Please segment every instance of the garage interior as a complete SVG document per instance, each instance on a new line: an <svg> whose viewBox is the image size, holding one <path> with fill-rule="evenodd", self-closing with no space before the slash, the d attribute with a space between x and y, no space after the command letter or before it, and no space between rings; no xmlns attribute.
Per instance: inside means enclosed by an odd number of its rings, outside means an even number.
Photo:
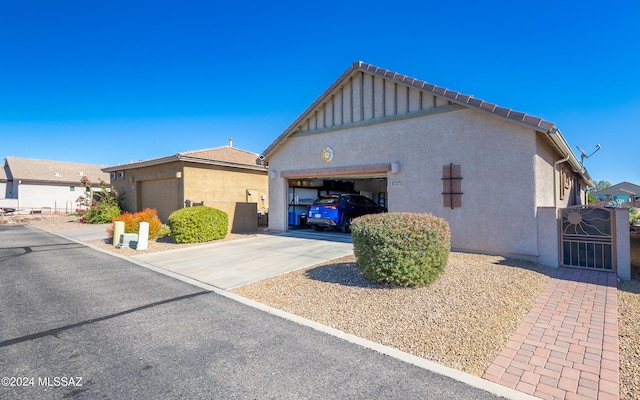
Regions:
<svg viewBox="0 0 640 400"><path fill-rule="evenodd" d="M363 195L371 199L381 206L388 208L387 183L387 179L386 175L369 175L367 176L337 177L305 178L295 179L288 179L288 223L289 229L296 229L311 228L306 223L309 208L315 200L323 196L351 193Z"/></svg>

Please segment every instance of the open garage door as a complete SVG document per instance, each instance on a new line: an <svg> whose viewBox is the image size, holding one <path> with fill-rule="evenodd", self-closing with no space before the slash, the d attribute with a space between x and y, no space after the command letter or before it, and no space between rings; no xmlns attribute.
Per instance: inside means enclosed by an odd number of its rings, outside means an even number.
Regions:
<svg viewBox="0 0 640 400"><path fill-rule="evenodd" d="M353 193L365 196L372 200L382 207L388 208L387 183L387 179L386 174L369 175L353 176L329 176L318 178L313 177L303 178L289 179L288 200L288 225L290 229L310 228L306 223L309 208L314 201L322 196L337 195L348 193Z"/></svg>

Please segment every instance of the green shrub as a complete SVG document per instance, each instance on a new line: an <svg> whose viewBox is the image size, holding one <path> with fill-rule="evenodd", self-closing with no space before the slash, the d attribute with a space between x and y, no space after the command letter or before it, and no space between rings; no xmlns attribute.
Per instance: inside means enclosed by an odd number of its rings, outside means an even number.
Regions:
<svg viewBox="0 0 640 400"><path fill-rule="evenodd" d="M636 222L639 218L640 220L640 209L634 208L635 207L630 207L629 210L629 222L631 226L635 225Z"/></svg>
<svg viewBox="0 0 640 400"><path fill-rule="evenodd" d="M357 259L357 265L367 278L377 283L404 286L427 285L434 281L446 266L450 248L450 232L448 224L443 219L435 217L429 214L411 213L384 213L366 215L355 219L352 223L352 233L355 255Z"/></svg>
<svg viewBox="0 0 640 400"><path fill-rule="evenodd" d="M120 221L124 222L124 233L139 233L139 227L141 222L145 222L149 223L149 239L154 240L160 237L161 227L162 225L156 210L147 208L141 212L135 213L134 214L127 212L113 219L113 222ZM113 235L114 224L113 224L107 228L107 233L112 239Z"/></svg>
<svg viewBox="0 0 640 400"><path fill-rule="evenodd" d="M162 224L160 227L158 235L158 238L167 237L165 236L170 236L171 231L169 226L165 224Z"/></svg>
<svg viewBox="0 0 640 400"><path fill-rule="evenodd" d="M168 222L171 232L173 238L176 243L194 243L205 242L224 238L227 234L228 230L228 215L224 212L214 208L203 206L197 206L175 210L168 218Z"/></svg>
<svg viewBox="0 0 640 400"><path fill-rule="evenodd" d="M78 210L76 214L80 217L79 222L94 224L101 224L110 223L116 217L122 214L122 210L120 205L122 198L115 189L111 188L109 191L106 187L106 182L100 180L100 185L101 191L93 192L93 203L87 210ZM86 205L89 200L81 195L76 201L79 206ZM81 183L89 189L91 186L88 177L84 176L81 179Z"/></svg>
<svg viewBox="0 0 640 400"><path fill-rule="evenodd" d="M94 224L104 224L109 223L115 218L122 214L120 208L117 204L101 203L97 203L83 213L81 217L81 222L85 223Z"/></svg>

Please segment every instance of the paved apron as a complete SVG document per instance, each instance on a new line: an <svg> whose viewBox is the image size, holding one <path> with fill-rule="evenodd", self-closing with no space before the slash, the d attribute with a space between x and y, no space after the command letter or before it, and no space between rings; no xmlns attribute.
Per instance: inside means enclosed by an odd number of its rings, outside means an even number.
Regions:
<svg viewBox="0 0 640 400"><path fill-rule="evenodd" d="M510 388L545 399L619 399L619 360L617 306L617 279L614 273L564 268L559 268L558 272L538 298L536 303L519 328L511 337L506 347L484 374L484 378Z"/></svg>

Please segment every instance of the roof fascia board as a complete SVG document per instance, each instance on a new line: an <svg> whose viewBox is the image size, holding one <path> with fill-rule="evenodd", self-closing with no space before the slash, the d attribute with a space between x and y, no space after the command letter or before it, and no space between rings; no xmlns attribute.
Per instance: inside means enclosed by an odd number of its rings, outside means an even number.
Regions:
<svg viewBox="0 0 640 400"><path fill-rule="evenodd" d="M149 160L132 163L103 168L102 171L105 172L115 172L119 171L139 168L151 166L168 163L174 161L178 161L179 159L178 155L173 155L165 157Z"/></svg>
<svg viewBox="0 0 640 400"><path fill-rule="evenodd" d="M242 169L247 169L267 172L267 168L259 165L255 165L242 164L227 162L209 160L198 158L180 156L178 157L180 161L211 165L230 167Z"/></svg>
<svg viewBox="0 0 640 400"><path fill-rule="evenodd" d="M585 182L590 187L595 187L595 185L587 171L577 158L569 146L561 132L555 126L548 134L547 136L562 157L570 156L568 162L573 171L577 173Z"/></svg>
<svg viewBox="0 0 640 400"><path fill-rule="evenodd" d="M108 172L115 172L153 166L181 161L200 164L213 165L261 171L267 171L267 168L257 165L240 164L234 163L217 161L185 156L177 154L172 156L140 162L105 168L101 171Z"/></svg>
<svg viewBox="0 0 640 400"><path fill-rule="evenodd" d="M85 186L79 181L58 181L35 179L27 179L19 178L20 184L35 184L44 185L67 186L73 186L78 187ZM97 188L100 187L100 183L93 183L89 186ZM105 186L110 186L110 182L105 182ZM17 178L12 181L18 180Z"/></svg>

